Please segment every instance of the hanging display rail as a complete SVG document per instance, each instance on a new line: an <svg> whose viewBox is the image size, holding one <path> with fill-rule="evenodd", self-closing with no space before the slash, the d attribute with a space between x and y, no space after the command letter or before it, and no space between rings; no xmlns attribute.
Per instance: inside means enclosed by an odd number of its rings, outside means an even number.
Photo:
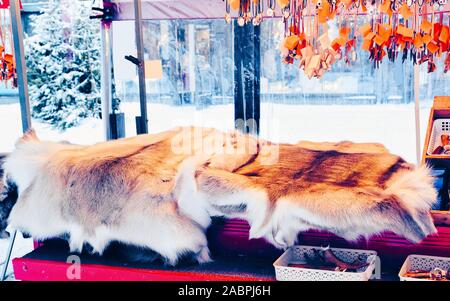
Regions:
<svg viewBox="0 0 450 301"><path fill-rule="evenodd" d="M283 63L292 64L297 60L300 67L309 78L315 77L319 78L328 71L335 62L342 59L349 65L357 60L356 46L370 53L369 58L375 68L378 68L383 60L393 61L401 59L404 64L408 59L414 64L427 64L428 73L436 70L436 59L444 59L444 73L450 69L450 28L449 5L443 0L298 0L224 0L226 7L225 20L231 23L231 13L236 10L238 14L238 24L242 26L248 23L258 26L266 16L271 17L277 12L281 13L285 27L285 37L280 47ZM336 20L338 25L338 34L333 38L328 30L331 20Z"/></svg>

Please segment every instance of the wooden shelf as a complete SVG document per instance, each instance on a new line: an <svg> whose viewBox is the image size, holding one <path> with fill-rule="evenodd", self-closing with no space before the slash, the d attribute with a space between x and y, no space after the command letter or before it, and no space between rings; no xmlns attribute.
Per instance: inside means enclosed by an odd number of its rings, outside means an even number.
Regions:
<svg viewBox="0 0 450 301"><path fill-rule="evenodd" d="M422 164L426 164L435 168L450 169L450 156L435 155L431 155L427 154L428 147L430 142L433 124L436 119L445 118L450 118L450 96L436 96L434 99L433 106L430 113L423 151L422 160ZM450 211L437 211L433 210L431 213L433 217L435 224L445 226L450 226Z"/></svg>

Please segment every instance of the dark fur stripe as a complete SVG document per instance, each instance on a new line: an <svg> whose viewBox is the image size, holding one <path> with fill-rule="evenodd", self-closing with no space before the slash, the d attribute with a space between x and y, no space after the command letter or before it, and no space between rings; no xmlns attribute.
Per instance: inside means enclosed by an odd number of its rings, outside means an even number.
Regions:
<svg viewBox="0 0 450 301"><path fill-rule="evenodd" d="M360 172L353 172L344 180L335 184L345 187L354 187L358 186L358 178L362 177Z"/></svg>
<svg viewBox="0 0 450 301"><path fill-rule="evenodd" d="M242 204L236 205L213 205L214 208L225 215L236 213L242 213L246 212L247 208L247 205L243 203Z"/></svg>
<svg viewBox="0 0 450 301"><path fill-rule="evenodd" d="M342 153L335 151L312 151L313 153L317 153L317 154L314 159L307 168L303 168L299 170L292 175L292 178L296 180L308 175L308 174L312 172L319 167L322 163L328 159L333 157L337 157L343 155ZM308 176L308 180L315 180L310 177L309 178Z"/></svg>
<svg viewBox="0 0 450 301"><path fill-rule="evenodd" d="M6 229L9 216L12 209L16 203L18 198L18 188L16 184L9 179L8 178L5 184L4 191L0 193L0 233Z"/></svg>
<svg viewBox="0 0 450 301"><path fill-rule="evenodd" d="M251 156L248 161L243 164L240 166L236 168L231 172L235 173L238 172L238 171L248 165L249 165L254 162L257 158L260 152L260 146L258 142L257 146L257 150L256 153Z"/></svg>
<svg viewBox="0 0 450 301"><path fill-rule="evenodd" d="M382 174L378 180L378 183L382 186L392 177L394 173L395 173L400 169L401 169L403 165L405 162L402 158L398 158L398 160L383 174Z"/></svg>

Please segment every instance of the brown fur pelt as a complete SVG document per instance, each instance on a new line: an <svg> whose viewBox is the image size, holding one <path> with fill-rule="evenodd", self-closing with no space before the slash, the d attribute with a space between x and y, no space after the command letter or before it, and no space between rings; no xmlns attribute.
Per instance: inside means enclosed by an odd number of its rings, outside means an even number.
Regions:
<svg viewBox="0 0 450 301"><path fill-rule="evenodd" d="M350 240L389 230L404 236L414 242L418 242L428 235L436 232L428 211L436 196L427 168L416 168L390 153L380 144L322 143L275 144L235 132L225 133L212 129L196 128L178 128L155 135L145 135L87 146L59 143L41 142L32 131L18 141L16 148L5 161L5 176L18 186L18 199L9 215L8 222L14 228L28 232L39 240L69 233L71 251L80 251L84 243L89 243L95 251L101 253L110 241L117 241L154 250L167 259L169 264L175 264L183 253L194 253L200 263L210 260L205 232L213 216L244 218L251 224L250 234L252 238L263 237L278 247L286 247L294 244L299 231L310 229L328 230Z"/></svg>

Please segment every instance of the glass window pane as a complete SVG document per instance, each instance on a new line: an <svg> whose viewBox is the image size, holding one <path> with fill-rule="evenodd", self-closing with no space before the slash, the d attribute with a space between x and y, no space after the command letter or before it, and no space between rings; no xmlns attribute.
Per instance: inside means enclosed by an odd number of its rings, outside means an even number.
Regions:
<svg viewBox="0 0 450 301"><path fill-rule="evenodd" d="M233 96L234 91L233 80L234 67L233 62L232 27L221 20L161 20L161 21L143 21L145 57L146 62L157 69L159 65L163 74L158 77L158 70L146 70L149 74L146 80L147 101L149 124L149 132L158 132L177 126L193 125L211 127L222 129L232 129L234 125ZM136 56L134 33L134 22L122 21L114 24L114 40L121 43L114 43L114 57L115 79L118 96L121 100L120 111L125 112L127 136L135 135L136 131L134 118L139 115L138 77L134 66L123 59L124 55L132 54Z"/></svg>
<svg viewBox="0 0 450 301"><path fill-rule="evenodd" d="M100 25L98 20L90 20L89 17L92 13L92 6L99 5L98 1L76 1L60 0L36 5L41 10L41 14L37 11L26 17L25 27L26 35L24 43L25 49L30 99L32 110L32 125L41 139L56 141L63 140L80 144L90 144L103 140L102 123L100 117L101 104L100 89L100 50L101 46Z"/></svg>
<svg viewBox="0 0 450 301"><path fill-rule="evenodd" d="M263 21L261 35L262 67L261 90L262 107L261 116L261 136L275 141L295 143L300 140L325 141L334 141L349 140L357 142L376 142L384 144L391 152L403 156L407 161L416 162L414 118L413 68L411 63L402 64L400 58L394 63L384 61L378 70L374 70L367 53L358 47L355 54L357 59L348 66L344 60L340 60L320 79L308 79L297 65L284 65L280 58L279 44L284 34L284 26L278 18ZM330 24L330 37L337 36L337 24ZM364 18L358 18L362 25Z"/></svg>
<svg viewBox="0 0 450 301"><path fill-rule="evenodd" d="M10 80L0 82L0 154L9 152L13 150L15 142L22 135L22 127L18 93L18 89L13 86L13 79L8 79ZM9 12L0 10L1 17L3 24L1 24L2 28L2 33L4 36L5 46L4 44L6 54L12 54L13 52L11 22Z"/></svg>
<svg viewBox="0 0 450 301"><path fill-rule="evenodd" d="M22 134L22 127L18 94L18 90L10 87L5 87L2 83L0 86L0 153L6 153L10 152L14 149L14 145L17 140Z"/></svg>
<svg viewBox="0 0 450 301"><path fill-rule="evenodd" d="M421 143L423 149L429 118L430 111L433 104L433 100L435 96L446 96L450 95L450 72L445 73L443 72L444 66L444 62L442 57L441 59L435 60L436 66L436 71L431 73L428 72L428 64L426 63L420 65L420 75L419 79L420 87L420 125L421 129L420 133Z"/></svg>

